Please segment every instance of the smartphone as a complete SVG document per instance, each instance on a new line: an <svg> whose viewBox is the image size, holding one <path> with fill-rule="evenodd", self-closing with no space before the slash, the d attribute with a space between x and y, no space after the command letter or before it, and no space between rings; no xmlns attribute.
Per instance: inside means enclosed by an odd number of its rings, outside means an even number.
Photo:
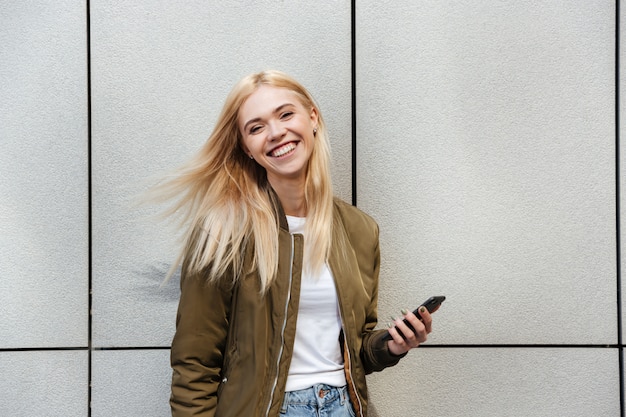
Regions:
<svg viewBox="0 0 626 417"><path fill-rule="evenodd" d="M446 296L432 296L413 311L413 314L417 316L421 320L420 313L419 315L419 310L422 306L426 308L430 313L434 312L441 304L445 300ZM389 340L393 338L391 336L387 331L385 335L382 340ZM408 322L405 318L404 322L410 329L414 330L412 326ZM404 336L400 330L396 329L403 338Z"/></svg>

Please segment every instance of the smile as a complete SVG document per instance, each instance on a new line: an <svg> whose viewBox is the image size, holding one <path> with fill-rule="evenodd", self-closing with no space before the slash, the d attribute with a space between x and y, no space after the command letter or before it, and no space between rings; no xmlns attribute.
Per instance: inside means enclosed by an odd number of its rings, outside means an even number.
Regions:
<svg viewBox="0 0 626 417"><path fill-rule="evenodd" d="M289 153L295 149L296 148L296 144L292 142L290 142L273 150L268 154L271 156L276 157L280 157L285 155Z"/></svg>

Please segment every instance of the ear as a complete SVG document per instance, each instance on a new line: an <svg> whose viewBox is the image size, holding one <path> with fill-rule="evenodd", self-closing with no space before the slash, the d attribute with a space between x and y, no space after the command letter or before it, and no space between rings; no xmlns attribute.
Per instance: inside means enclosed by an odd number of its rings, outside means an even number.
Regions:
<svg viewBox="0 0 626 417"><path fill-rule="evenodd" d="M318 116L318 111L316 107L312 107L310 113L310 119L312 123L312 127L314 128L318 128L318 121L319 117Z"/></svg>

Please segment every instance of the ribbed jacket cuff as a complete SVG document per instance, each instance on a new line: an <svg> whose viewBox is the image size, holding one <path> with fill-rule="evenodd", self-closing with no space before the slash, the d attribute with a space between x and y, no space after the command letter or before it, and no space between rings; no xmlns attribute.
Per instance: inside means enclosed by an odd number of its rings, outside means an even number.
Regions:
<svg viewBox="0 0 626 417"><path fill-rule="evenodd" d="M383 370L384 368L396 365L402 358L406 356L408 352L406 352L400 355L395 355L389 351L387 341L383 339L387 332L384 330L374 332L370 337L369 346L369 357L373 359L372 367L368 370L371 372L375 372Z"/></svg>

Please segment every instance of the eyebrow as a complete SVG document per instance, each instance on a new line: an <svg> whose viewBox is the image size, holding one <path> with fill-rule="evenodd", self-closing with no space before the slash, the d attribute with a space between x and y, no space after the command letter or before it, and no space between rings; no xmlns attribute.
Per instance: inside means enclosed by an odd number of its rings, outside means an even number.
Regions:
<svg viewBox="0 0 626 417"><path fill-rule="evenodd" d="M293 104L288 102L281 105L274 109L272 113L273 114L279 113L280 111L286 107L292 106L296 106ZM261 120L261 118L255 118L248 121L244 124L243 128L244 132L247 129L248 125L257 122Z"/></svg>

